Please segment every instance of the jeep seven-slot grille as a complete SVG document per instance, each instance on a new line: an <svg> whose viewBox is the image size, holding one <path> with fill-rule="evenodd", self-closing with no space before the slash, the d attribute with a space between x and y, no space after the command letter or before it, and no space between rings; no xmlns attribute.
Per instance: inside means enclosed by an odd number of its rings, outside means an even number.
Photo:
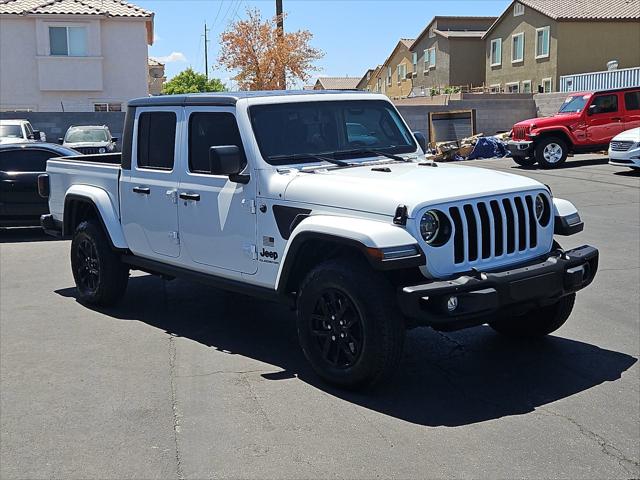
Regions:
<svg viewBox="0 0 640 480"><path fill-rule="evenodd" d="M523 140L526 138L527 132L527 127L514 127L513 130L513 139L516 140Z"/></svg>
<svg viewBox="0 0 640 480"><path fill-rule="evenodd" d="M537 223L534 210L535 200L535 195L523 195L510 198L494 199L450 207L449 212L454 228L454 263L458 264L490 259L535 248L538 241Z"/></svg>
<svg viewBox="0 0 640 480"><path fill-rule="evenodd" d="M631 148L634 142L630 141L612 141L610 145L612 151L626 152L627 151Z"/></svg>

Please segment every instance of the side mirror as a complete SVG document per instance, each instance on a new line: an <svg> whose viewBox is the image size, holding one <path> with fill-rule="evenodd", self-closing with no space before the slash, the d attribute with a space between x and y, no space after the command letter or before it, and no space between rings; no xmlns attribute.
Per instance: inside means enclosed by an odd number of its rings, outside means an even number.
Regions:
<svg viewBox="0 0 640 480"><path fill-rule="evenodd" d="M58 139L59 144L63 144L64 142L64 138L60 137Z"/></svg>
<svg viewBox="0 0 640 480"><path fill-rule="evenodd" d="M231 181L245 184L249 182L249 175L241 174L245 167L245 162L244 157L237 145L227 145L225 146L211 146L209 150L209 161L210 173L216 175L227 175Z"/></svg>
<svg viewBox="0 0 640 480"><path fill-rule="evenodd" d="M596 114L600 112L600 110L598 106L594 104L591 105L589 107L587 112L589 116L590 115Z"/></svg>
<svg viewBox="0 0 640 480"><path fill-rule="evenodd" d="M419 131L418 131L413 132L413 133L416 140L423 151L425 154L427 151L426 145L427 143L426 137L423 133Z"/></svg>

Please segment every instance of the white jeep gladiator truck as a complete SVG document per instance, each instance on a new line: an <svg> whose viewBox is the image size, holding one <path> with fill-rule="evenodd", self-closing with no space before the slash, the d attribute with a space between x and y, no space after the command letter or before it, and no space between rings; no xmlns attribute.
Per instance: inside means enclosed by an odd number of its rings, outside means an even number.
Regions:
<svg viewBox="0 0 640 480"><path fill-rule="evenodd" d="M376 383L394 371L401 357L405 329L423 325L444 331L487 323L501 334L521 337L546 335L558 329L570 316L576 292L592 282L597 269L598 250L588 245L565 252L554 240L554 234L567 235L582 231L583 224L573 204L553 197L548 187L528 178L485 169L427 161L424 155L424 136L413 134L386 96L365 93L245 92L234 94L202 94L143 98L128 102L122 153L51 159L39 181L40 194L49 198L50 213L40 219L45 231L71 239L71 265L80 301L97 305L115 304L125 292L130 269L171 277L181 277L246 294L286 302L296 309L299 340L307 359L322 379L344 387L362 387Z"/></svg>

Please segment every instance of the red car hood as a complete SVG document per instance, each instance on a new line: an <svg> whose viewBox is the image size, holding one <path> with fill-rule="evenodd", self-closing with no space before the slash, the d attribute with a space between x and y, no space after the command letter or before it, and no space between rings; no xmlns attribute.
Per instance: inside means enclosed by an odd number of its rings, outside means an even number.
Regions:
<svg viewBox="0 0 640 480"><path fill-rule="evenodd" d="M573 124L580 119L581 115L580 113L559 113L551 117L541 117L524 120L515 124L514 127L528 127L533 124L538 128L549 126L568 125Z"/></svg>

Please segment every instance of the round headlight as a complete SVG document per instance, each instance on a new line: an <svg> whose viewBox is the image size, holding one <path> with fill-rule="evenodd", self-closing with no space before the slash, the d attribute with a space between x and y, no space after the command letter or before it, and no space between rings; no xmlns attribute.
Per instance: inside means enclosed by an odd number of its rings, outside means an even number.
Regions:
<svg viewBox="0 0 640 480"><path fill-rule="evenodd" d="M106 153L106 149L104 147L100 147L102 148L99 148L98 152L101 153Z"/></svg>
<svg viewBox="0 0 640 480"><path fill-rule="evenodd" d="M433 211L427 211L422 217L420 224L420 233L423 238L427 243L431 243L436 237L438 233L440 226L440 222L437 213Z"/></svg>

